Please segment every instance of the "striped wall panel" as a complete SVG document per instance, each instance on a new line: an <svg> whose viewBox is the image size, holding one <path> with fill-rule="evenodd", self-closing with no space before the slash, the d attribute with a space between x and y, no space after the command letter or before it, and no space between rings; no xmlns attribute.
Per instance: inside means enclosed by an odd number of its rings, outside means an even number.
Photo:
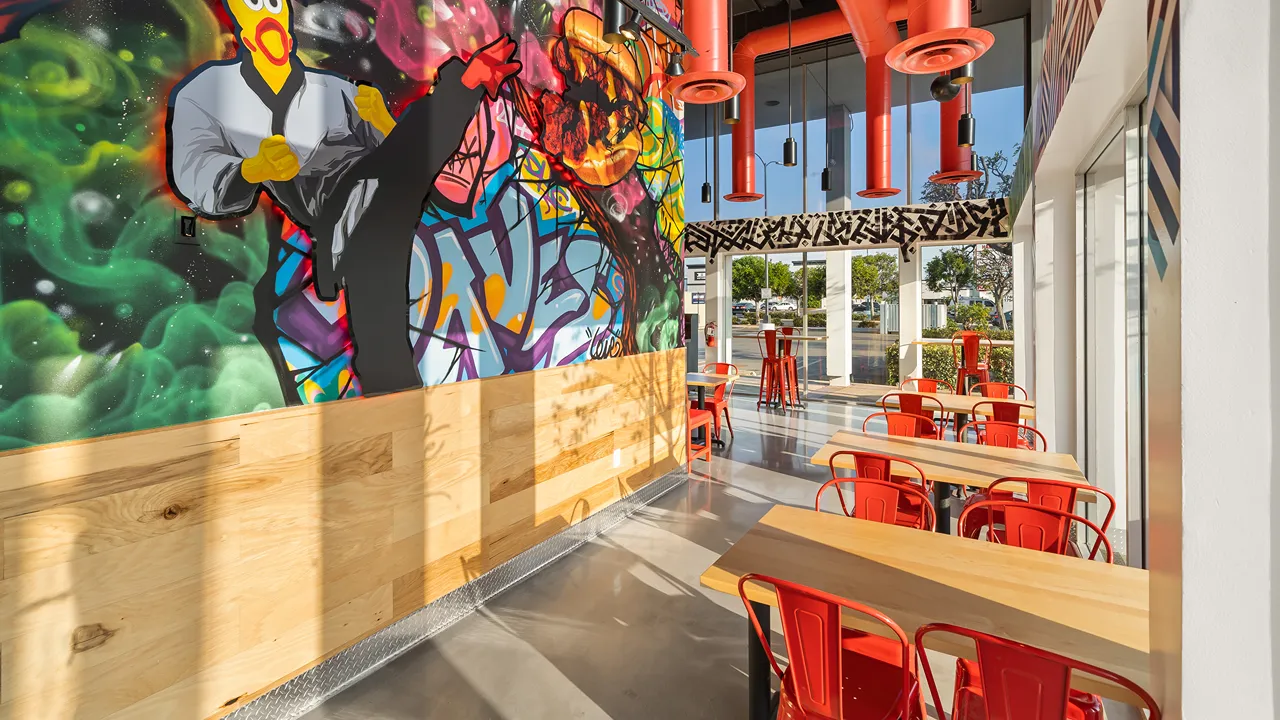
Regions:
<svg viewBox="0 0 1280 720"><path fill-rule="evenodd" d="M1179 22L1178 0L1148 0L1148 59L1146 118L1148 158L1147 203L1148 226L1147 241L1149 252L1160 277L1164 277L1169 255L1178 240L1180 232L1180 122Z"/></svg>
<svg viewBox="0 0 1280 720"><path fill-rule="evenodd" d="M1053 18L1047 32L1040 78L1035 88L1031 115L1015 170L1015 180L1010 199L1011 224L1020 209L1044 148L1053 129L1104 4L1105 0L1056 0Z"/></svg>

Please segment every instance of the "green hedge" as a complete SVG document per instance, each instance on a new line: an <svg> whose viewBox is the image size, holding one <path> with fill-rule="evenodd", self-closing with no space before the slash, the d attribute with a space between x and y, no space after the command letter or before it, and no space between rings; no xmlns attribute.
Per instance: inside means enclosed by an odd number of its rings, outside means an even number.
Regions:
<svg viewBox="0 0 1280 720"><path fill-rule="evenodd" d="M956 370L951 348L947 345L923 345L923 375L928 378L944 380L954 385L956 378ZM990 353L991 381L1013 383L1013 347L994 347ZM893 343L885 350L886 366L889 385L899 385L899 343Z"/></svg>

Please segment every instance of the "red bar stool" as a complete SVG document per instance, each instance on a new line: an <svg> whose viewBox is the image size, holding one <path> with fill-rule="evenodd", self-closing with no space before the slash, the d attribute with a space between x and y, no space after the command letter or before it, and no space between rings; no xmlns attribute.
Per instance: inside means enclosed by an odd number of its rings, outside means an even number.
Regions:
<svg viewBox="0 0 1280 720"><path fill-rule="evenodd" d="M709 463L711 459L711 442L714 419L711 410L691 409L689 413L689 419L687 427L687 455L690 468L694 459L701 457ZM693 438L695 429L703 429L703 445L695 445Z"/></svg>
<svg viewBox="0 0 1280 720"><path fill-rule="evenodd" d="M776 401L783 404L789 393L788 387L790 374L786 369L782 359L777 353L777 330L762 330L756 334L762 357L762 375L757 406Z"/></svg>
<svg viewBox="0 0 1280 720"><path fill-rule="evenodd" d="M994 347L990 338L986 334L973 331L959 331L953 334L951 344L954 362L957 370L957 378L956 387L960 393L966 394L966 380L970 377L977 378L979 383L990 383L988 363L981 361L981 344L984 339L987 343L988 358Z"/></svg>
<svg viewBox="0 0 1280 720"><path fill-rule="evenodd" d="M872 608L809 587L768 576L749 573L740 578L738 588L754 630L782 687L777 720L853 720L871 718L886 720L923 720L927 718L914 649L903 630L887 616ZM748 582L774 586L789 664L785 672L777 663L752 601L747 596ZM888 638L842 627L841 619L843 609L874 619L889 630Z"/></svg>
<svg viewBox="0 0 1280 720"><path fill-rule="evenodd" d="M972 639L976 647L976 662L960 658L957 662L953 703L949 720L991 720L999 718L1035 718L1039 720L1103 720L1102 702L1099 696L1071 689L1071 675L1077 671L1103 679L1125 688L1144 703L1152 720L1160 720L1161 713L1154 699L1137 684L1111 671L1032 646L954 625L935 623L920 626L915 635L915 646L940 720L947 720L925 648L925 637L933 633L945 633Z"/></svg>
<svg viewBox="0 0 1280 720"><path fill-rule="evenodd" d="M716 388L713 396L706 399L707 410L712 412L716 438L721 436L721 415L732 436L733 432L729 410L733 387L736 381L731 381ZM704 373L739 375L739 371L736 365L728 363L709 363L702 368ZM700 409L697 400L691 400L691 409Z"/></svg>
<svg viewBox="0 0 1280 720"><path fill-rule="evenodd" d="M794 334L795 327L782 327L783 336L781 358L786 372L790 390L789 397L792 404L799 405L798 386L798 371L797 358L791 338Z"/></svg>

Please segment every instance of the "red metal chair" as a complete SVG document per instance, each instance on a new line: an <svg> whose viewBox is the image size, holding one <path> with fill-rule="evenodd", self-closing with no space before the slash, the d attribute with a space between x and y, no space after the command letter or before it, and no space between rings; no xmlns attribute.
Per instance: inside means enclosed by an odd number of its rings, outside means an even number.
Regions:
<svg viewBox="0 0 1280 720"><path fill-rule="evenodd" d="M873 420L881 417L885 418L888 435L900 437L910 437L930 439L939 439L939 427L929 418L925 416L901 412L878 412L870 415L865 419L862 428L863 432L867 432L868 424Z"/></svg>
<svg viewBox="0 0 1280 720"><path fill-rule="evenodd" d="M979 394L985 397L996 399L1000 399L1017 400L1015 391L1022 392L1022 399L1027 400L1029 396L1025 389L1015 384L999 382L984 382L975 384L970 387L969 394Z"/></svg>
<svg viewBox="0 0 1280 720"><path fill-rule="evenodd" d="M974 403L972 415L980 415L987 419L1005 423L1022 424L1021 412L1025 405L1015 401L988 400ZM990 406L990 411L985 410L985 406Z"/></svg>
<svg viewBox="0 0 1280 720"><path fill-rule="evenodd" d="M947 423L947 414L942 403L934 397L917 393L907 392L891 392L882 396L879 401L880 407L884 410L889 410L888 402L891 398L896 400L897 406L902 413L934 418L934 406L936 406L938 432L933 437L944 440L943 434ZM926 404L931 406L926 408Z"/></svg>
<svg viewBox="0 0 1280 720"><path fill-rule="evenodd" d="M922 377L920 378L909 378L900 383L899 389L919 392L938 393L944 392L941 388L945 388L945 393L954 394L954 388L948 381ZM908 387L910 385L915 387Z"/></svg>
<svg viewBox="0 0 1280 720"><path fill-rule="evenodd" d="M1007 487L1018 485L1024 486L1025 501L1032 505L1074 513L1080 490L1085 489L1108 500L1108 510L1100 528L1101 533L1106 533L1115 514L1116 506L1114 497L1100 488L1083 486L1065 481L1041 478L1019 477L1007 477L996 480L987 489L969 496L965 508L986 501L1015 502L1020 500L1016 491ZM982 526L993 527L998 534L1005 523L1003 513L998 510L981 509L972 516L969 526L970 534L965 537L977 538ZM1096 555L1101 540L1097 540L1091 552L1091 557ZM991 514L992 518L986 518L983 513Z"/></svg>
<svg viewBox="0 0 1280 720"><path fill-rule="evenodd" d="M777 330L762 330L757 333L757 339L762 359L762 375L757 406L777 401L784 404L790 396L790 392L788 388L790 373L786 370L782 358L777 355Z"/></svg>
<svg viewBox="0 0 1280 720"><path fill-rule="evenodd" d="M932 531L935 527L934 510L927 495L912 485L899 482L888 482L854 477L850 478L834 478L828 481L819 489L815 502L815 509L821 512L820 503L822 494L829 486L836 489L842 510L847 517ZM852 508L847 504L841 486L842 482L852 484L854 494ZM915 513L902 511L904 506L917 508ZM921 513L918 508L924 508L925 512Z"/></svg>
<svg viewBox="0 0 1280 720"><path fill-rule="evenodd" d="M892 523L900 526L932 529L936 522L933 508L929 501L928 495L933 489L932 483L919 466L908 460L881 454L861 451L846 450L834 453L828 460L831 479L820 488L815 499L815 509L820 509L820 497L828 486L835 485L842 509L850 517L887 522L882 513L877 516L875 509L882 507L897 506L897 518ZM894 496L894 502L888 502L888 491L868 484L867 494L868 504L862 507L866 514L851 516L839 483L855 481L896 485L915 492L904 492ZM850 478L842 477L837 473L836 460L841 457L853 457L855 477ZM893 463L908 466L914 469L918 477L891 474ZM854 512L858 512L861 500L859 485L855 485ZM872 496L878 498L875 504L869 500Z"/></svg>
<svg viewBox="0 0 1280 720"><path fill-rule="evenodd" d="M706 399L706 409L712 413L714 422L715 434L718 438L721 433L721 417L723 416L725 424L732 436L733 432L730 418L729 407L735 380L727 383L716 388L713 396ZM739 375L738 367L729 363L710 363L701 368L704 373L726 374ZM701 409L697 400L691 400L690 409Z"/></svg>
<svg viewBox="0 0 1280 720"><path fill-rule="evenodd" d="M915 646L940 720L947 720L925 648L925 637L932 633L943 632L972 639L976 646L976 661L961 659L957 661L955 689L950 720L1103 720L1102 702L1098 696L1070 689L1072 673L1078 671L1103 679L1127 689L1145 704L1152 720L1161 720L1161 713L1154 699L1137 684L1111 671L1048 651L974 630L947 624L928 624L920 626L915 635Z"/></svg>
<svg viewBox="0 0 1280 720"><path fill-rule="evenodd" d="M953 334L951 345L953 358L957 371L957 378L956 387L961 393L965 393L967 377L976 377L979 383L986 383L990 382L988 363L981 361L981 344L984 339L988 347L988 358L994 347L991 340L986 334L973 331L959 331Z"/></svg>
<svg viewBox="0 0 1280 720"><path fill-rule="evenodd" d="M808 587L772 577L750 573L740 579L738 589L760 643L767 649L771 638L765 634L745 589L749 582L773 585L776 594L789 664L784 672L770 651L765 653L782 684L777 720L926 720L926 713L914 649L903 630L887 616L872 608ZM871 618L886 626L893 635L887 638L842 627L840 614L846 609Z"/></svg>
<svg viewBox="0 0 1280 720"><path fill-rule="evenodd" d="M701 457L707 461L711 462L711 446L712 430L714 423L713 415L710 410L691 409L689 413L689 419L687 427L687 450L688 462L691 467L694 459ZM703 429L704 444L700 445L695 445L693 437L695 429Z"/></svg>
<svg viewBox="0 0 1280 720"><path fill-rule="evenodd" d="M798 373L797 356L793 347L793 341L789 338L794 335L795 327L785 327L781 329L783 336L781 354L781 358L789 385L791 402L799 405L798 382Z"/></svg>
<svg viewBox="0 0 1280 720"><path fill-rule="evenodd" d="M1099 526L1084 518L1071 512L1016 501L985 501L972 504L961 513L959 524L960 535L967 537L979 537L980 528L974 529L973 524L981 521L988 531L987 541L1061 555L1080 556L1071 540L1073 522L1096 533L1106 553L1106 562L1114 563L1114 556L1111 543ZM1003 512L1004 524L1002 531L998 531L995 525L995 516ZM1095 543L1087 559L1096 559L1099 543Z"/></svg>
<svg viewBox="0 0 1280 720"><path fill-rule="evenodd" d="M977 444L1000 447L1046 451L1047 447L1047 440L1044 435L1034 428L1022 424L986 420L971 422L965 425L957 435L958 442L964 442L971 427L975 432ZM1036 439L1040 440L1038 449L1036 445Z"/></svg>

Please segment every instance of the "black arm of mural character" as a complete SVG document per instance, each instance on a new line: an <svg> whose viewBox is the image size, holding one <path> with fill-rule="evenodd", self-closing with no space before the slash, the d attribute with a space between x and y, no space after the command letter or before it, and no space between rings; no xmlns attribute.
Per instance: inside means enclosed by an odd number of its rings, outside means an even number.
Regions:
<svg viewBox="0 0 1280 720"><path fill-rule="evenodd" d="M467 63L455 57L442 65L431 92L409 104L397 119L391 116L377 88L361 87L353 104L361 117L387 136L375 153L360 165L358 174L409 198L420 208L428 199L437 176L457 150L486 93L495 100L503 83L520 72L521 64L513 59L518 47L509 37L505 36L478 50ZM335 299L342 280L333 249L333 233L321 233L316 236L315 289L318 297L325 300Z"/></svg>

